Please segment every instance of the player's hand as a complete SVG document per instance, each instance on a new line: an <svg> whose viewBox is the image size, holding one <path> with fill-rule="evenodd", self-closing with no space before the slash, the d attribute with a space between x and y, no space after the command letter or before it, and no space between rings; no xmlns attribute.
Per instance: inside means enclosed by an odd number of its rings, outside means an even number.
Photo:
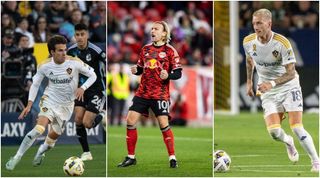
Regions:
<svg viewBox="0 0 320 178"><path fill-rule="evenodd" d="M75 93L76 99L83 102L84 100L84 89L82 88L77 88Z"/></svg>
<svg viewBox="0 0 320 178"><path fill-rule="evenodd" d="M132 67L131 65L131 72L132 74L136 74L138 72L137 65L133 65Z"/></svg>
<svg viewBox="0 0 320 178"><path fill-rule="evenodd" d="M28 104L23 110L20 114L18 118L19 120L23 120L27 115L30 111L33 103L32 101L28 101Z"/></svg>
<svg viewBox="0 0 320 178"><path fill-rule="evenodd" d="M270 82L264 82L260 84L259 84L257 89L262 93L264 93L268 91L272 88L272 86Z"/></svg>
<svg viewBox="0 0 320 178"><path fill-rule="evenodd" d="M254 95L253 88L252 90L253 85L252 81L247 81L247 94L248 96L253 97Z"/></svg>
<svg viewBox="0 0 320 178"><path fill-rule="evenodd" d="M160 73L160 77L162 80L166 80L168 77L168 72L166 70L162 69Z"/></svg>

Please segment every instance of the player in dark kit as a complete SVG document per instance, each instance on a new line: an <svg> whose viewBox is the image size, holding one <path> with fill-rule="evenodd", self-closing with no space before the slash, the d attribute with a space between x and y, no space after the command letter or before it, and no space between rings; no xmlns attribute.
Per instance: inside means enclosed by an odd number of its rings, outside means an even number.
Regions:
<svg viewBox="0 0 320 178"><path fill-rule="evenodd" d="M75 27L75 38L77 43L71 46L68 50L67 54L72 56L76 56L84 62L93 68L97 76L96 82L89 88L85 91L83 100L75 100L75 107L74 111L75 113L76 131L79 141L81 144L83 151L81 158L83 161L92 160L93 158L90 152L88 143L87 138L87 133L85 128L93 128L99 124L103 118L105 114L104 108L105 102L105 98L103 92L105 92L105 85L103 77L105 72L105 62L106 56L105 52L95 45L88 41L89 34L88 27L84 24L76 24ZM88 79L84 76L80 75L79 80L79 85L84 82Z"/></svg>
<svg viewBox="0 0 320 178"><path fill-rule="evenodd" d="M169 156L170 167L174 168L178 167L177 161L175 156L174 147L174 137L169 125L169 106L170 102L169 83L170 80L176 80L182 77L182 68L180 62L180 58L176 50L172 46L168 44L170 40L170 31L166 22L162 21L153 22L151 33L152 44L145 45L140 53L139 59L137 65L131 67L131 72L136 75L142 75L139 87L133 99L133 103L129 110L127 117L127 136L126 138L128 155L126 156L124 161L117 165L120 167L125 167L136 164L135 150L137 139L137 133L136 124L142 114L147 113L149 108L153 111L158 121Z"/></svg>

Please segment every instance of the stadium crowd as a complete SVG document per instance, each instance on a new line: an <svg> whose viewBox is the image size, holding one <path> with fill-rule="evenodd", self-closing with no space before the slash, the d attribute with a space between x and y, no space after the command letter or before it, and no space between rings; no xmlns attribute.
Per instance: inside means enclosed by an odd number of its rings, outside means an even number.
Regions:
<svg viewBox="0 0 320 178"><path fill-rule="evenodd" d="M239 13L240 11L239 20L239 24L240 28L252 28L251 20L253 12L259 9L264 8L270 9L272 13L273 17L273 28L281 30L290 29L297 29L308 28L313 29L318 28L319 24L319 3L316 1L249 1L251 2L245 1L239 1Z"/></svg>
<svg viewBox="0 0 320 178"><path fill-rule="evenodd" d="M133 64L137 62L139 53L142 46L150 42L150 37L149 33L153 21L165 21L170 25L172 38L171 44L178 52L181 58L181 63L185 65L192 65L211 66L213 62L212 53L212 40L213 36L212 29L213 20L212 9L212 2L184 2L180 1L176 2L160 2L156 1L144 2L128 2L124 3L114 2L108 2L108 16L107 29L108 35L107 39L108 45L108 63L124 62Z"/></svg>
<svg viewBox="0 0 320 178"><path fill-rule="evenodd" d="M2 82L1 95L3 100L14 97L19 98L26 105L29 88L31 84L31 78L36 72L36 68L37 64L36 59L33 55L33 48L35 43L46 43L49 38L56 34L63 35L68 40L69 45L75 43L74 32L74 25L80 23L86 24L89 28L90 35L89 40L94 43L99 43L106 47L106 1L1 1L1 58L2 70L1 68Z"/></svg>

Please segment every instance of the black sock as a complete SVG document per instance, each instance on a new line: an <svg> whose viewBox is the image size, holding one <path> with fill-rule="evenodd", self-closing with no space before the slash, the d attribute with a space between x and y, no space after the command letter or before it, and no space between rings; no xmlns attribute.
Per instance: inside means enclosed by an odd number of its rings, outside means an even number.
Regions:
<svg viewBox="0 0 320 178"><path fill-rule="evenodd" d="M79 141L82 147L84 153L85 152L89 152L89 147L87 139L87 133L85 128L83 124L81 125L76 125L76 131L78 138Z"/></svg>
<svg viewBox="0 0 320 178"><path fill-rule="evenodd" d="M103 118L103 116L99 114L95 117L93 124L92 123L92 128L96 127L101 121Z"/></svg>

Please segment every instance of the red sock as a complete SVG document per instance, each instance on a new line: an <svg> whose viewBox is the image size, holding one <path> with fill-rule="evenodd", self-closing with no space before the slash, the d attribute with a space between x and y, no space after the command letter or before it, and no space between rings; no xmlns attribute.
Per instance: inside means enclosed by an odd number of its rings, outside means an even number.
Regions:
<svg viewBox="0 0 320 178"><path fill-rule="evenodd" d="M166 145L166 146L169 156L174 155L175 155L174 146L174 137L172 132L170 128L168 130L162 131L163 138L164 142Z"/></svg>
<svg viewBox="0 0 320 178"><path fill-rule="evenodd" d="M128 155L135 155L135 150L137 139L137 130L135 129L128 129L127 127L127 138L126 136L127 147Z"/></svg>

